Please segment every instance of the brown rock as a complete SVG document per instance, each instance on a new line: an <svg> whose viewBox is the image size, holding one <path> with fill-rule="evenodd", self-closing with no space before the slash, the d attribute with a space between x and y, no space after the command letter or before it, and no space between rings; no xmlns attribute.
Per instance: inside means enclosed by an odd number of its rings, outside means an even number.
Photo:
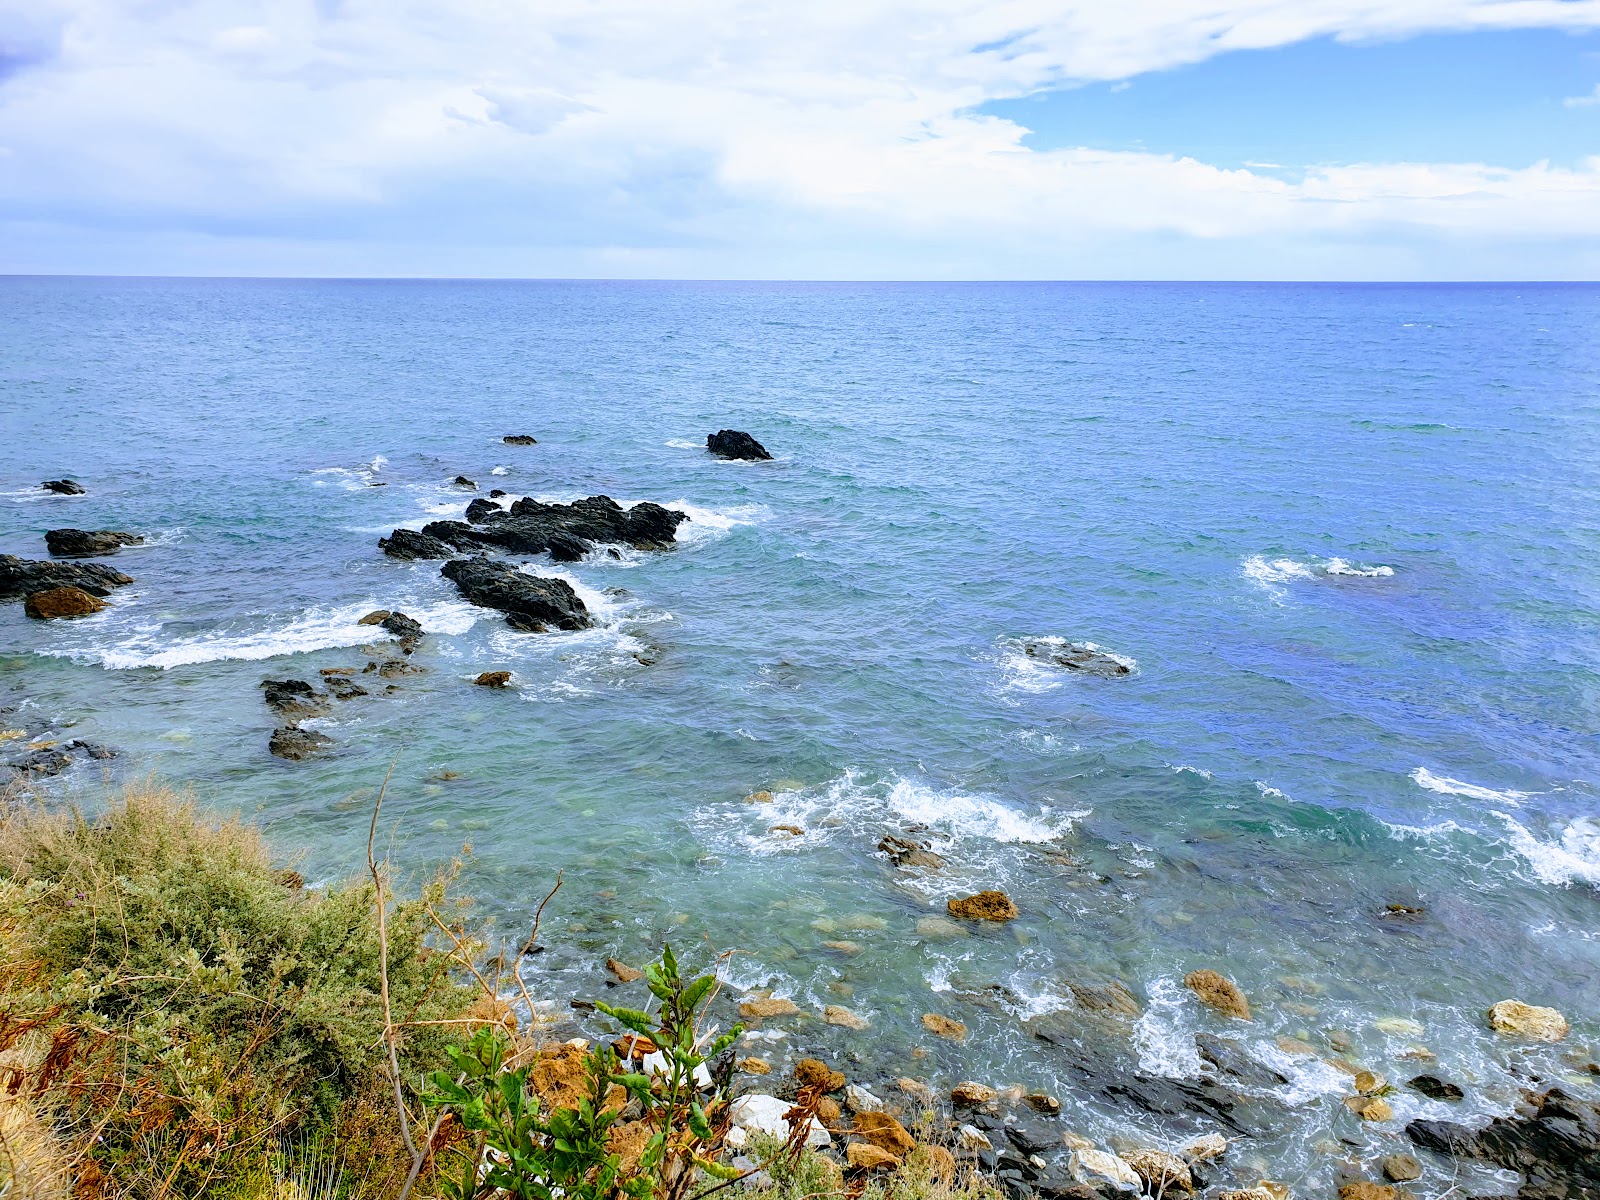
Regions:
<svg viewBox="0 0 1600 1200"><path fill-rule="evenodd" d="M924 1027L939 1037L958 1042L964 1040L967 1034L967 1028L963 1023L938 1014L928 1013L922 1016L921 1020Z"/></svg>
<svg viewBox="0 0 1600 1200"><path fill-rule="evenodd" d="M1365 1095L1370 1095L1381 1091L1389 1085L1383 1076L1369 1070L1362 1070L1357 1072L1354 1079L1354 1085L1358 1093Z"/></svg>
<svg viewBox="0 0 1600 1200"><path fill-rule="evenodd" d="M106 606L100 599L76 587L67 586L31 593L25 598L24 611L28 617L40 620L86 616L102 611Z"/></svg>
<svg viewBox="0 0 1600 1200"><path fill-rule="evenodd" d="M473 682L479 686L499 689L507 686L511 678L511 671L488 671L480 673Z"/></svg>
<svg viewBox="0 0 1600 1200"><path fill-rule="evenodd" d="M954 1156L946 1147L924 1143L906 1157L906 1166L926 1172L932 1180L948 1185L954 1180L957 1170L957 1164Z"/></svg>
<svg viewBox="0 0 1600 1200"><path fill-rule="evenodd" d="M620 982L625 984L635 982L643 977L643 972L628 966L615 958L607 958L605 965L607 970Z"/></svg>
<svg viewBox="0 0 1600 1200"><path fill-rule="evenodd" d="M1317 1056L1316 1048L1303 1040L1287 1035L1280 1035L1274 1039L1276 1046L1285 1053L1298 1058Z"/></svg>
<svg viewBox="0 0 1600 1200"><path fill-rule="evenodd" d="M1384 1176L1393 1183L1402 1183L1412 1181L1420 1177L1422 1173L1422 1166L1419 1160L1410 1154L1395 1153L1384 1156L1380 1164Z"/></svg>
<svg viewBox="0 0 1600 1200"><path fill-rule="evenodd" d="M998 1093L994 1089L980 1083L965 1080L951 1089L951 1099L955 1104L975 1107L991 1102L996 1099Z"/></svg>
<svg viewBox="0 0 1600 1200"><path fill-rule="evenodd" d="M1344 1104L1361 1119L1367 1121L1386 1121L1392 1119L1393 1115L1392 1109L1386 1100L1377 1097L1356 1096L1344 1098Z"/></svg>
<svg viewBox="0 0 1600 1200"><path fill-rule="evenodd" d="M859 1142L849 1144L846 1151L848 1166L854 1169L868 1171L894 1169L900 1165L900 1158L872 1144Z"/></svg>
<svg viewBox="0 0 1600 1200"><path fill-rule="evenodd" d="M819 1099L816 1108L817 1117L825 1127L835 1128L839 1125L842 1115L840 1105L830 1097L824 1096Z"/></svg>
<svg viewBox="0 0 1600 1200"><path fill-rule="evenodd" d="M774 799L772 792L765 790L759 790L751 793L746 797L746 803L772 803Z"/></svg>
<svg viewBox="0 0 1600 1200"><path fill-rule="evenodd" d="M1184 982L1205 1004L1224 1015L1248 1021L1252 1019L1248 1001L1240 989L1230 980L1212 969L1203 969L1186 974Z"/></svg>
<svg viewBox="0 0 1600 1200"><path fill-rule="evenodd" d="M736 1071L754 1075L765 1075L770 1074L773 1068L771 1063L761 1057L751 1056L740 1059L736 1064Z"/></svg>
<svg viewBox="0 0 1600 1200"><path fill-rule="evenodd" d="M799 1011L798 1006L788 998L753 998L739 1004L739 1015L748 1019L761 1019L795 1014Z"/></svg>
<svg viewBox="0 0 1600 1200"><path fill-rule="evenodd" d="M1136 998L1124 985L1114 981L1103 985L1083 985L1069 982L1068 986L1079 1006L1087 1011L1135 1017L1142 1015L1142 1010Z"/></svg>
<svg viewBox="0 0 1600 1200"><path fill-rule="evenodd" d="M823 1016L826 1023L845 1028L858 1031L870 1028L870 1021L850 1009L837 1005L827 1005L823 1011Z"/></svg>
<svg viewBox="0 0 1600 1200"><path fill-rule="evenodd" d="M805 1087L820 1086L825 1093L840 1090L845 1086L846 1078L843 1074L829 1067L819 1060L812 1058L801 1059L796 1065L794 1073L798 1082Z"/></svg>
<svg viewBox="0 0 1600 1200"><path fill-rule="evenodd" d="M1121 1156L1146 1183L1148 1191L1153 1195L1176 1193L1188 1193L1194 1191L1194 1182L1188 1166L1182 1159L1169 1153L1153 1149L1138 1149Z"/></svg>
<svg viewBox="0 0 1600 1200"><path fill-rule="evenodd" d="M390 610L383 610L379 609L367 614L357 620L357 624L365 626L372 626L379 625L392 615Z"/></svg>
<svg viewBox="0 0 1600 1200"><path fill-rule="evenodd" d="M1020 915L1020 910L1007 894L998 890L986 890L968 897L952 898L947 902L947 912L953 917L965 919L1001 922L1014 919Z"/></svg>
<svg viewBox="0 0 1600 1200"><path fill-rule="evenodd" d="M885 1112L860 1112L855 1115L853 1132L875 1146L897 1157L903 1157L916 1147L915 1140L896 1118Z"/></svg>
<svg viewBox="0 0 1600 1200"><path fill-rule="evenodd" d="M1049 1115L1058 1115L1061 1110L1061 1103L1059 1099L1052 1095L1045 1093L1031 1093L1024 1097L1026 1103L1037 1111Z"/></svg>
<svg viewBox="0 0 1600 1200"><path fill-rule="evenodd" d="M1367 1181L1353 1181L1342 1185L1338 1189L1338 1200L1403 1200L1410 1195L1406 1190L1392 1186L1379 1184Z"/></svg>

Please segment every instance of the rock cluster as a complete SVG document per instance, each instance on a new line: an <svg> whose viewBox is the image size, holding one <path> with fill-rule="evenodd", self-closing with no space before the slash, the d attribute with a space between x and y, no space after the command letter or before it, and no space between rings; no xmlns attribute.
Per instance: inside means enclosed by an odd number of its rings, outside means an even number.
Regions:
<svg viewBox="0 0 1600 1200"><path fill-rule="evenodd" d="M115 588L134 583L133 578L102 564L25 560L12 555L0 555L0 601L21 599L32 593L70 587L100 598L107 597Z"/></svg>
<svg viewBox="0 0 1600 1200"><path fill-rule="evenodd" d="M1050 638L1026 639L1020 645L1028 657L1076 672L1106 678L1115 678L1130 675L1133 669L1115 656L1086 643L1073 643Z"/></svg>
<svg viewBox="0 0 1600 1200"><path fill-rule="evenodd" d="M536 439L530 435L507 435L502 438L503 443L507 445L522 446L528 446L537 444Z"/></svg>
<svg viewBox="0 0 1600 1200"><path fill-rule="evenodd" d="M447 520L431 522L420 531L397 529L378 543L387 555L404 559L449 558L461 553L491 550L528 555L549 552L560 561L575 561L598 544L625 545L644 550L666 549L675 543L677 526L689 519L687 514L646 501L626 509L602 494L567 504L549 504L529 498L517 499L508 510L486 500L469 505L466 521Z"/></svg>
<svg viewBox="0 0 1600 1200"><path fill-rule="evenodd" d="M1536 1097L1532 1115L1495 1119L1479 1130L1448 1121L1414 1119L1406 1128L1406 1134L1417 1146L1446 1156L1479 1160L1519 1173L1524 1179L1517 1193L1520 1200L1561 1200L1600 1196L1600 1104L1575 1098L1558 1088Z"/></svg>

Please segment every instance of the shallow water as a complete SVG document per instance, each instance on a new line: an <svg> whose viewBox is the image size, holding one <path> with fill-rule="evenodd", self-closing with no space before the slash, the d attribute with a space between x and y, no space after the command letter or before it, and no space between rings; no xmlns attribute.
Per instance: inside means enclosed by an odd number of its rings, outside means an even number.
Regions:
<svg viewBox="0 0 1600 1200"><path fill-rule="evenodd" d="M41 558L47 527L122 528L152 536L113 561L138 579L102 616L41 625L0 610L0 704L120 749L116 773L161 772L220 806L258 812L272 839L314 879L354 870L375 790L390 763L394 853L420 873L471 842L465 884L508 930L522 927L560 868L538 983L554 998L594 994L606 955L641 960L663 937L738 950L734 981L869 1015L868 1034L801 1025L766 1049L825 1045L896 1073L1056 1089L1081 1132L1168 1135L1178 1127L1102 1106L1020 1022L1070 1002L1066 981L1125 980L1147 1003L1126 1044L1151 1071L1196 1072L1195 1030L1241 1035L1293 1079L1266 1103L1253 1155L1262 1173L1310 1184L1398 1145L1403 1119L1449 1108L1402 1091L1395 1122L1358 1129L1336 1069L1286 1058L1272 1038L1350 1033L1350 1059L1399 1080L1425 1068L1469 1086L1468 1112L1506 1111L1530 1076L1594 1090L1576 1070L1600 1037L1600 289L1580 286L889 285L10 280L0 282L0 551ZM386 560L378 535L465 509L456 474L521 495L655 500L691 513L678 550L535 569L569 578L603 620L586 634L527 636L463 602L432 564ZM260 681L367 662L361 614L378 606L411 612L431 633L397 692L347 702L319 726L339 743L332 758L292 765L269 757ZM1004 886L1024 910L1016 923L948 940L915 931L951 894ZM1509 995L1563 1009L1574 1031L1560 1048L1512 1047L1484 1029L1482 1010ZM1137 664L1120 680L1071 676L1025 656L1018 638L1088 640ZM1235 1029L1197 1008L1179 981L1201 965L1224 970L1253 998L1256 1021ZM949 861L935 874L896 872L874 845L912 827ZM749 429L778 456L768 464L723 464L699 448L720 427ZM960 1048L923 1033L929 1010L968 1023ZM83 498L44 497L32 485L67 474L90 487ZM469 686L488 669L514 671L514 691ZM86 789L105 764L89 764L51 786ZM1388 903L1421 904L1415 923L1380 917ZM1319 1148L1331 1130L1366 1144ZM1399 1057L1420 1043L1438 1064Z"/></svg>

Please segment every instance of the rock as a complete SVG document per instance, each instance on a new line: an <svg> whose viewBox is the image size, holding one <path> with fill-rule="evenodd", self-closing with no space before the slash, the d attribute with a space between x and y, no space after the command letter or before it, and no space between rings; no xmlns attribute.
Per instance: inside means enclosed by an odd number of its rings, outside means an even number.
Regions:
<svg viewBox="0 0 1600 1200"><path fill-rule="evenodd" d="M1420 1074L1407 1081L1407 1087L1431 1099L1454 1102L1464 1099L1464 1091L1460 1086L1429 1074Z"/></svg>
<svg viewBox="0 0 1600 1200"><path fill-rule="evenodd" d="M1228 1076L1246 1086L1267 1089L1281 1086L1289 1082L1288 1077L1270 1067L1255 1060L1239 1041L1203 1032L1195 1035L1195 1043L1200 1057L1215 1067L1220 1074Z"/></svg>
<svg viewBox="0 0 1600 1200"><path fill-rule="evenodd" d="M368 695L367 691L350 680L342 676L333 676L326 678L325 682L330 694L340 701L346 701Z"/></svg>
<svg viewBox="0 0 1600 1200"><path fill-rule="evenodd" d="M771 1062L756 1056L748 1056L738 1060L736 1064L736 1071L754 1075L765 1075L770 1074L773 1068Z"/></svg>
<svg viewBox="0 0 1600 1200"><path fill-rule="evenodd" d="M474 685L497 689L505 688L511 680L511 671L486 671L479 674L474 681Z"/></svg>
<svg viewBox="0 0 1600 1200"><path fill-rule="evenodd" d="M962 1124L956 1129L955 1142L957 1148L964 1151L993 1150L992 1143L988 1137L974 1125L968 1124Z"/></svg>
<svg viewBox="0 0 1600 1200"><path fill-rule="evenodd" d="M860 1031L870 1028L870 1021L866 1018L845 1007L837 1005L827 1005L823 1011L823 1017L826 1023L853 1030Z"/></svg>
<svg viewBox="0 0 1600 1200"><path fill-rule="evenodd" d="M1420 1147L1446 1155L1476 1159L1519 1173L1524 1179L1517 1195L1524 1200L1583 1200L1600 1195L1600 1102L1577 1099L1558 1088L1535 1097L1530 1115L1494 1118L1486 1127L1476 1130L1448 1121L1413 1120L1405 1129L1410 1140Z"/></svg>
<svg viewBox="0 0 1600 1200"><path fill-rule="evenodd" d="M298 718L322 715L328 711L327 697L320 693L307 681L296 679L264 680L261 684L264 700L270 708L287 717Z"/></svg>
<svg viewBox="0 0 1600 1200"><path fill-rule="evenodd" d="M1191 1162L1206 1162L1220 1158L1226 1153L1229 1145L1228 1139L1221 1134L1211 1133L1192 1140L1182 1147L1179 1152L1184 1158Z"/></svg>
<svg viewBox="0 0 1600 1200"><path fill-rule="evenodd" d="M863 1111L855 1115L852 1132L877 1147L897 1157L903 1157L916 1147L916 1141L896 1118L881 1111Z"/></svg>
<svg viewBox="0 0 1600 1200"><path fill-rule="evenodd" d="M380 627L397 638L402 648L408 653L418 645L425 632L419 622L402 612L390 612L380 623Z"/></svg>
<svg viewBox="0 0 1600 1200"><path fill-rule="evenodd" d="M380 610L370 612L358 619L357 624L364 626L374 626L379 625L391 615L390 610Z"/></svg>
<svg viewBox="0 0 1600 1200"><path fill-rule="evenodd" d="M739 1014L746 1019L762 1019L797 1014L799 1010L797 1005L790 999L777 997L751 999L741 1002L738 1007Z"/></svg>
<svg viewBox="0 0 1600 1200"><path fill-rule="evenodd" d="M1184 982L1199 998L1203 1003L1224 1015L1247 1021L1251 1019L1251 1012L1247 999L1239 988L1230 980L1210 968L1192 972L1185 976Z"/></svg>
<svg viewBox="0 0 1600 1200"><path fill-rule="evenodd" d="M1005 1126L1006 1137L1018 1150L1027 1155L1036 1155L1060 1148L1062 1144L1060 1132L1053 1126L1040 1122L1018 1121Z"/></svg>
<svg viewBox="0 0 1600 1200"><path fill-rule="evenodd" d="M1279 1035L1274 1040L1278 1049L1292 1057L1300 1058L1315 1057L1318 1052L1314 1046L1300 1039L1285 1035Z"/></svg>
<svg viewBox="0 0 1600 1200"><path fill-rule="evenodd" d="M957 1165L954 1155L942 1145L923 1144L906 1157L906 1165L924 1172L935 1181L947 1187L953 1182L957 1171Z"/></svg>
<svg viewBox="0 0 1600 1200"><path fill-rule="evenodd" d="M1356 1072L1354 1079L1354 1086L1357 1092L1363 1095L1371 1095L1382 1091L1389 1086L1383 1076L1369 1070L1361 1070Z"/></svg>
<svg viewBox="0 0 1600 1200"><path fill-rule="evenodd" d="M785 1115L793 1106L788 1102L766 1094L752 1094L736 1098L728 1108L733 1125L746 1130L761 1132L785 1141L789 1138L790 1127ZM805 1146L815 1149L831 1145L832 1138L819 1123L811 1121L806 1131Z"/></svg>
<svg viewBox="0 0 1600 1200"><path fill-rule="evenodd" d="M1155 1196L1173 1192L1188 1193L1194 1191L1194 1182L1187 1164L1181 1158L1166 1152L1154 1149L1138 1149L1122 1155L1124 1162L1134 1170L1145 1183L1148 1191Z"/></svg>
<svg viewBox="0 0 1600 1200"><path fill-rule="evenodd" d="M553 561L560 562L579 562L593 549L592 543L571 533L556 530L548 539L548 550Z"/></svg>
<svg viewBox="0 0 1600 1200"><path fill-rule="evenodd" d="M1421 1037L1425 1032L1425 1027L1418 1021L1408 1018L1391 1016L1377 1019L1373 1021L1373 1027L1386 1035L1412 1037Z"/></svg>
<svg viewBox="0 0 1600 1200"><path fill-rule="evenodd" d="M411 529L399 528L386 537L379 539L378 545L387 556L408 561L452 558L459 553L457 547L438 538Z"/></svg>
<svg viewBox="0 0 1600 1200"><path fill-rule="evenodd" d="M886 853L896 867L937 869L944 865L944 860L929 849L926 844L893 835L887 835L877 844L877 849Z"/></svg>
<svg viewBox="0 0 1600 1200"><path fill-rule="evenodd" d="M1112 678L1130 675L1133 669L1117 657L1088 643L1073 643L1058 639L1027 639L1020 644L1028 657L1073 671L1105 678Z"/></svg>
<svg viewBox="0 0 1600 1200"><path fill-rule="evenodd" d="M832 1069L818 1059L804 1058L797 1063L794 1069L795 1076L801 1087L820 1087L823 1092L832 1092L840 1090L845 1086L846 1078L842 1073Z"/></svg>
<svg viewBox="0 0 1600 1200"><path fill-rule="evenodd" d="M823 1096L818 1099L816 1106L816 1113L819 1120L831 1130L837 1128L842 1119L842 1111L840 1105L835 1100L828 1096Z"/></svg>
<svg viewBox="0 0 1600 1200"><path fill-rule="evenodd" d="M1409 1154L1393 1153L1383 1157L1379 1163L1385 1178L1395 1183L1404 1183L1418 1179L1422 1173L1422 1165L1417 1158Z"/></svg>
<svg viewBox="0 0 1600 1200"><path fill-rule="evenodd" d="M15 776L29 776L37 778L53 777L68 768L72 761L70 754L67 750L56 747L42 747L33 750L16 760L5 765Z"/></svg>
<svg viewBox="0 0 1600 1200"><path fill-rule="evenodd" d="M453 481L455 485L475 490L479 487L476 482L463 475L457 475Z"/></svg>
<svg viewBox="0 0 1600 1200"><path fill-rule="evenodd" d="M1001 922L1011 920L1019 916L1021 912L1010 897L1000 890L986 890L967 897L952 898L947 901L947 910L950 916L963 919Z"/></svg>
<svg viewBox="0 0 1600 1200"><path fill-rule="evenodd" d="M862 1142L852 1142L847 1147L847 1164L854 1169L868 1171L894 1169L900 1165L901 1160L893 1154L874 1145Z"/></svg>
<svg viewBox="0 0 1600 1200"><path fill-rule="evenodd" d="M1401 1200L1409 1194L1392 1186L1358 1180L1343 1184L1338 1189L1338 1200Z"/></svg>
<svg viewBox="0 0 1600 1200"><path fill-rule="evenodd" d="M42 489L56 494L67 495L81 495L86 494L86 489L74 480L65 479L43 481L40 485Z"/></svg>
<svg viewBox="0 0 1600 1200"><path fill-rule="evenodd" d="M1116 1155L1109 1152L1091 1149L1074 1151L1071 1156L1070 1169L1074 1177L1081 1181L1103 1179L1119 1187L1141 1188L1142 1179L1128 1163Z"/></svg>
<svg viewBox="0 0 1600 1200"><path fill-rule="evenodd" d="M110 530L92 531L65 528L47 531L45 535L47 549L51 555L59 557L90 557L116 554L122 547L143 544L145 540L142 536L130 533Z"/></svg>
<svg viewBox="0 0 1600 1200"><path fill-rule="evenodd" d="M1393 1111L1387 1101L1381 1098L1358 1095L1344 1098L1343 1104L1363 1120L1379 1122L1393 1119Z"/></svg>
<svg viewBox="0 0 1600 1200"><path fill-rule="evenodd" d="M920 1103L931 1104L936 1096L934 1090L922 1081L909 1077L899 1077L896 1081L896 1086L904 1093Z"/></svg>
<svg viewBox="0 0 1600 1200"><path fill-rule="evenodd" d="M106 606L102 600L79 588L67 586L27 594L24 603L24 611L29 618L44 620L85 616L102 611Z"/></svg>
<svg viewBox="0 0 1600 1200"><path fill-rule="evenodd" d="M942 940L946 940L969 936L966 929L945 917L928 916L917 919L915 930L919 936Z"/></svg>
<svg viewBox="0 0 1600 1200"><path fill-rule="evenodd" d="M1253 1188L1224 1190L1218 1194L1216 1200L1280 1200L1271 1189L1257 1186Z"/></svg>
<svg viewBox="0 0 1600 1200"><path fill-rule="evenodd" d="M1059 1099L1052 1095L1045 1093L1032 1093L1025 1095L1024 1100L1034 1110L1047 1115L1058 1115L1061 1110L1061 1103Z"/></svg>
<svg viewBox="0 0 1600 1200"><path fill-rule="evenodd" d="M449 520L429 522L419 533L398 529L379 543L387 553L399 557L428 558L449 557L436 552L435 543L474 553L495 550L521 555L544 553L581 557L595 544L625 544L641 550L667 549L675 542L677 526L690 518L684 513L646 502L625 510L607 496L594 496L568 504L551 504L528 498L519 499L507 510L477 509L477 523Z"/></svg>
<svg viewBox="0 0 1600 1200"><path fill-rule="evenodd" d="M477 524L501 514L505 511L501 505L494 503L492 499L477 497L472 500L467 507L464 516L467 522Z"/></svg>
<svg viewBox="0 0 1600 1200"><path fill-rule="evenodd" d="M861 943L849 940L829 939L822 942L823 947L852 957L861 953L864 948Z"/></svg>
<svg viewBox="0 0 1600 1200"><path fill-rule="evenodd" d="M379 664L369 664L369 670L375 670L382 678L391 679L424 672L425 668L419 667L402 659L388 659Z"/></svg>
<svg viewBox="0 0 1600 1200"><path fill-rule="evenodd" d="M102 564L26 560L10 555L0 555L0 601L21 599L30 594L62 588L76 588L93 596L104 598L114 589L134 582L133 578Z"/></svg>
<svg viewBox="0 0 1600 1200"><path fill-rule="evenodd" d="M751 793L744 798L747 803L772 803L774 799L772 792L765 790L758 790Z"/></svg>
<svg viewBox="0 0 1600 1200"><path fill-rule="evenodd" d="M963 1081L953 1087L950 1094L952 1102L960 1106L977 1107L994 1101L998 1094L993 1088L973 1081Z"/></svg>
<svg viewBox="0 0 1600 1200"><path fill-rule="evenodd" d="M300 761L324 750L333 744L332 739L317 731L305 730L293 725L278 727L273 733L269 742L269 750L275 756L292 761Z"/></svg>
<svg viewBox="0 0 1600 1200"><path fill-rule="evenodd" d="M464 597L472 603L504 612L511 628L529 632L542 632L551 628L570 631L590 628L593 622L584 603L565 580L529 575L506 565L483 558L452 559L441 568L441 574L455 583Z"/></svg>
<svg viewBox="0 0 1600 1200"><path fill-rule="evenodd" d="M605 965L606 969L620 982L624 984L636 982L643 977L643 972L629 966L614 958L607 958Z"/></svg>
<svg viewBox="0 0 1600 1200"><path fill-rule="evenodd" d="M537 444L536 439L529 435L505 435L502 440L504 444L518 446L529 446Z"/></svg>
<svg viewBox="0 0 1600 1200"><path fill-rule="evenodd" d="M117 752L111 748L81 740L76 739L68 743L68 750L80 751L92 759L99 760L108 760L117 757Z"/></svg>
<svg viewBox="0 0 1600 1200"><path fill-rule="evenodd" d="M727 429L708 435L706 444L709 452L724 459L754 461L769 460L773 457L761 444L748 433Z"/></svg>
<svg viewBox="0 0 1600 1200"><path fill-rule="evenodd" d="M968 1031L965 1024L938 1014L926 1013L921 1017L922 1025L935 1035L945 1039L959 1042L964 1040Z"/></svg>
<svg viewBox="0 0 1600 1200"><path fill-rule="evenodd" d="M1093 1149L1097 1147L1094 1142L1072 1131L1063 1131L1061 1139L1063 1145L1070 1150Z"/></svg>
<svg viewBox="0 0 1600 1200"><path fill-rule="evenodd" d="M1553 1008L1529 1005L1516 1000L1503 1000L1490 1007L1487 1016L1490 1027L1499 1034L1545 1042L1556 1042L1566 1037L1569 1031L1568 1023L1561 1013Z"/></svg>
<svg viewBox="0 0 1600 1200"><path fill-rule="evenodd" d="M854 1114L883 1111L883 1101L869 1090L857 1084L849 1084L845 1089L845 1105Z"/></svg>
<svg viewBox="0 0 1600 1200"><path fill-rule="evenodd" d="M1087 1011L1122 1016L1137 1017L1142 1014L1142 1009L1136 997L1121 983L1113 981L1103 985L1088 985L1069 982L1068 986L1079 1007Z"/></svg>

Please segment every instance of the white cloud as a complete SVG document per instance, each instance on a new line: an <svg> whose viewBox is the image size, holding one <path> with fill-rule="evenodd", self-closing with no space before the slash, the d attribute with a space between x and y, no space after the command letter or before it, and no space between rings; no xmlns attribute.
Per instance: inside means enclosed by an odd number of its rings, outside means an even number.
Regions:
<svg viewBox="0 0 1600 1200"><path fill-rule="evenodd" d="M1566 98L1563 103L1568 107L1579 107L1600 106L1600 84L1597 84L1591 93L1587 95Z"/></svg>
<svg viewBox="0 0 1600 1200"><path fill-rule="evenodd" d="M572 263L574 273L849 273L838 264L871 263L885 273L1070 273L1109 247L1155 237L1247 247L1274 239L1309 249L1321 238L1377 246L1395 238L1600 239L1600 162L1504 170L1473 164L1377 164L1324 167L1296 179L1155 154L1025 149L1021 126L971 112L979 103L1070 82L1118 80L1223 53L1329 35L1353 41L1441 30L1600 26L1600 0L1142 0L1110 6L1098 0L815 0L803 5L737 0L393 0L150 0L142 4L61 0L0 16L0 46L17 46L18 68L0 88L0 205L37 246L75 242L87 253L174 255L250 256L244 245L294 245L300 263L325 246L330 270L467 272L477 262ZM48 268L50 250L0 266Z"/></svg>

